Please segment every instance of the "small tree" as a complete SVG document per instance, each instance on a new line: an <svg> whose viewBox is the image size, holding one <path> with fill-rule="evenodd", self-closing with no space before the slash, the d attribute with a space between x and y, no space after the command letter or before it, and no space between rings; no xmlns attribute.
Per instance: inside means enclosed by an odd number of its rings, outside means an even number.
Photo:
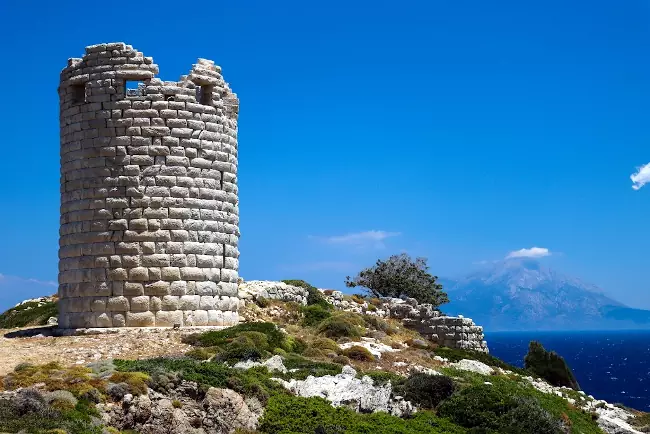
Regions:
<svg viewBox="0 0 650 434"><path fill-rule="evenodd" d="M564 359L564 358L553 351L547 351L538 341L531 341L529 345L529 350L524 359L524 364L525 368L538 375L554 386L565 386L576 390L580 390L578 383L572 371Z"/></svg>
<svg viewBox="0 0 650 434"><path fill-rule="evenodd" d="M392 255L387 261L378 260L375 266L363 270L354 278L346 277L346 286L352 288L359 286L367 288L368 292L377 297L393 297L398 298L402 296L414 298L421 303L429 303L437 307L449 301L446 293L442 291L442 285L437 282L438 277L428 273L427 258L416 258L414 262L408 254Z"/></svg>

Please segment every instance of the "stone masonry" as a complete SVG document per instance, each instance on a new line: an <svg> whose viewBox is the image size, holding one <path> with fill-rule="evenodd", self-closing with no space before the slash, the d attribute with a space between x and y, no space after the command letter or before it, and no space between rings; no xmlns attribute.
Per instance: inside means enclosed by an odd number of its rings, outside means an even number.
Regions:
<svg viewBox="0 0 650 434"><path fill-rule="evenodd" d="M83 58L70 58L60 77L61 197L59 266L59 327L66 328L235 325L239 321L237 310L238 251L237 124L239 101L221 75L221 68L209 60L201 59L177 82L167 82L155 77L159 70L153 59L121 42L87 46Z"/></svg>
<svg viewBox="0 0 650 434"><path fill-rule="evenodd" d="M441 346L489 353L487 343L484 339L483 327L475 324L471 318L444 316L430 304L420 304L413 298L400 299L396 298L384 298L380 299L382 305L371 310L368 301L361 303L345 300L342 292L330 290L320 290L328 302L332 303L338 309L387 318L394 318L400 320L404 326L415 330L428 339Z"/></svg>

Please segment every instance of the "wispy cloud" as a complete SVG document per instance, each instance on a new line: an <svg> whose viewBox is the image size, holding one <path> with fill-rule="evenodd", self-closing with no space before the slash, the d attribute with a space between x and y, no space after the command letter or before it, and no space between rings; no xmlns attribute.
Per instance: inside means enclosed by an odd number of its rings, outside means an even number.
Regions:
<svg viewBox="0 0 650 434"><path fill-rule="evenodd" d="M17 281L22 282L27 282L34 283L40 285L57 287L59 285L53 281L46 281L33 278L8 275L0 273L0 282L8 282L12 281L15 282Z"/></svg>
<svg viewBox="0 0 650 434"><path fill-rule="evenodd" d="M506 257L506 259L512 258L527 257L535 258L548 256L552 255L548 248L533 247L528 249L524 248L519 250L510 252Z"/></svg>
<svg viewBox="0 0 650 434"><path fill-rule="evenodd" d="M399 236L402 233L396 232L381 231L375 230L368 231L332 236L323 237L319 236L310 236L310 238L319 240L325 243L333 245L339 245L361 247L385 248L384 242L387 238Z"/></svg>
<svg viewBox="0 0 650 434"><path fill-rule="evenodd" d="M632 188L635 190L638 190L650 181L650 163L648 163L643 166L637 168L637 172L631 175L630 178L632 180L633 184Z"/></svg>
<svg viewBox="0 0 650 434"><path fill-rule="evenodd" d="M345 272L358 269L358 266L351 262L339 261L323 261L319 262L312 262L284 265L280 268L285 271L298 272L306 272L329 271Z"/></svg>

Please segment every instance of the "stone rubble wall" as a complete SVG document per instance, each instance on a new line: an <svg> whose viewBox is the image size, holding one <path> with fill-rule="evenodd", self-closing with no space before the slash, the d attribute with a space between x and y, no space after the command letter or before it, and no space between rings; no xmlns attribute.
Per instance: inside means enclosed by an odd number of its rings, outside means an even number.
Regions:
<svg viewBox="0 0 650 434"><path fill-rule="evenodd" d="M237 177L237 124L239 101L221 75L221 68L209 60L199 59L189 73L176 82L164 81L154 76L160 71L152 59L123 42L87 46L83 58L69 59L60 76L61 201L59 267L60 328L171 326L227 326L239 323L237 298L239 221ZM127 91L128 81L141 83L136 91Z"/></svg>
<svg viewBox="0 0 650 434"><path fill-rule="evenodd" d="M252 281L240 282L238 290L238 295L240 300L252 302L260 298L272 300L279 300L287 302L291 301L303 305L307 305L308 291L304 288L286 284L287 283L276 281L264 281L254 280Z"/></svg>
<svg viewBox="0 0 650 434"><path fill-rule="evenodd" d="M321 290L327 300L339 309L401 320L404 326L415 330L428 339L441 346L484 352L489 352L487 343L484 339L483 328L475 324L471 319L460 316L456 317L444 316L429 304L418 304L416 300L411 298L404 299L386 298L381 299L381 306L372 308L368 302L361 303L345 300L342 292L338 291Z"/></svg>

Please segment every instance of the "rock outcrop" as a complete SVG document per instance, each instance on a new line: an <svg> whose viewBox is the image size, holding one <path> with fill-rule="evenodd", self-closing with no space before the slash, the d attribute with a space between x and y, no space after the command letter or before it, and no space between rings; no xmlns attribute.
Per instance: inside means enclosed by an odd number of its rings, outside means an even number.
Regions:
<svg viewBox="0 0 650 434"><path fill-rule="evenodd" d="M97 405L104 423L122 430L134 430L142 434L212 434L233 433L236 429L252 430L256 428L260 413L252 412L244 398L233 390L210 387L203 396L195 383L185 382L169 395L150 390L148 395L133 396L128 394L119 402ZM254 402L252 406L258 407Z"/></svg>
<svg viewBox="0 0 650 434"><path fill-rule="evenodd" d="M418 332L440 346L485 352L489 352L487 343L484 339L483 328L477 325L469 318L444 316L430 304L420 304L413 298L400 299L396 298L380 298L380 306L372 305L366 301L360 302L345 300L341 291L321 290L327 301L334 305L337 309L387 318L393 318L401 320L403 325Z"/></svg>
<svg viewBox="0 0 650 434"><path fill-rule="evenodd" d="M252 280L254 281L239 282L238 293L240 300L251 301L253 302L260 298L285 301L286 302L290 301L305 305L307 304L308 291L300 287L289 285L283 282L271 281L266 281Z"/></svg>
<svg viewBox="0 0 650 434"><path fill-rule="evenodd" d="M287 381L279 379L275 379L294 394L303 397L321 397L331 402L333 406L346 406L358 412L372 412L383 411L396 416L405 416L416 412L415 408L410 402L392 394L392 388L390 383L380 386L375 386L373 380L366 375L360 379L356 378L357 373L355 369L350 366L344 366L342 373L334 376L328 375L320 377L309 376L304 380L293 380Z"/></svg>

